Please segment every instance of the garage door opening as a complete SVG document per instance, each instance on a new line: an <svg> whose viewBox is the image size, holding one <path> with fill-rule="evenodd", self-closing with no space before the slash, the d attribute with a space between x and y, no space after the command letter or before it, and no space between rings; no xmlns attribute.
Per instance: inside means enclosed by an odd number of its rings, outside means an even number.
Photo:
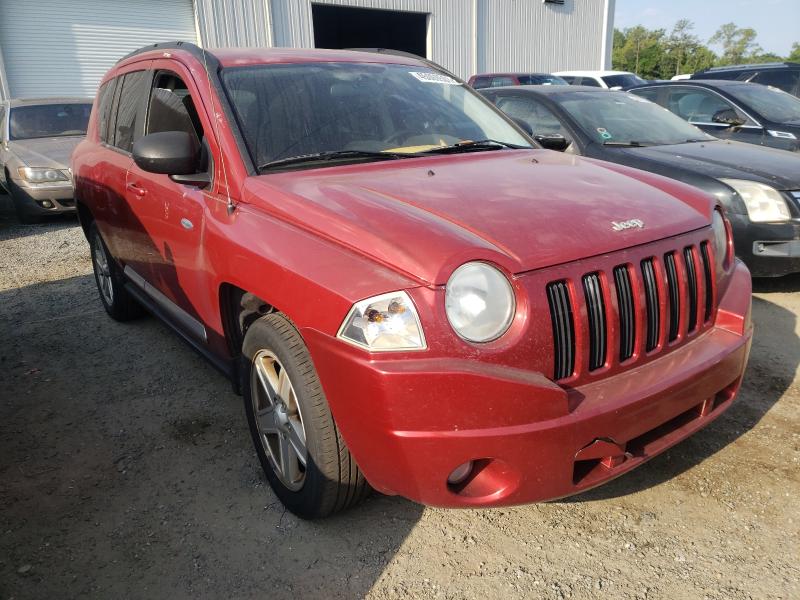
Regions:
<svg viewBox="0 0 800 600"><path fill-rule="evenodd" d="M313 4L312 11L315 47L320 48L340 49L347 48L384 48L405 51L427 58L427 14L397 11L369 9Z"/></svg>

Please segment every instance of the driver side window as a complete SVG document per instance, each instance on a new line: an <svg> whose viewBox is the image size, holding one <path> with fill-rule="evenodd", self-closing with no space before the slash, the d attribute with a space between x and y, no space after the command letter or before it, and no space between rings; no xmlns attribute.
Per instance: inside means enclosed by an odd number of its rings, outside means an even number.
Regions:
<svg viewBox="0 0 800 600"><path fill-rule="evenodd" d="M712 92L698 88L692 89L685 88L669 90L666 97L667 109L689 122L695 124L714 124L713 118L716 113L723 110L734 110L737 114L741 114L732 104L720 96Z"/></svg>
<svg viewBox="0 0 800 600"><path fill-rule="evenodd" d="M180 131L188 133L193 136L200 146L203 139L203 129L193 101L186 85L176 74L167 71L163 71L156 74L150 96L147 121L146 134L169 131Z"/></svg>

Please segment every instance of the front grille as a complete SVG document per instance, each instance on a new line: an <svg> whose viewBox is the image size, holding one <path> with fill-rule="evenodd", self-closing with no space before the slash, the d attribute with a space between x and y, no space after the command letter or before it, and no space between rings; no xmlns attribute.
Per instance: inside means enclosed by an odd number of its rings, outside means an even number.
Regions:
<svg viewBox="0 0 800 600"><path fill-rule="evenodd" d="M701 245L701 252L704 274L705 303L704 322L710 321L713 311L713 299L712 276L712 269L708 246L709 246L708 242L703 242Z"/></svg>
<svg viewBox="0 0 800 600"><path fill-rule="evenodd" d="M645 293L647 328L646 343L646 351L651 352L658 346L660 335L660 312L659 295L653 257L642 261L641 265L642 275Z"/></svg>
<svg viewBox="0 0 800 600"><path fill-rule="evenodd" d="M575 366L575 338L573 314L567 283L564 281L552 282L546 287L552 322L555 352L554 379L566 379L573 374Z"/></svg>
<svg viewBox="0 0 800 600"><path fill-rule="evenodd" d="M667 279L667 288L669 303L669 341L671 342L677 339L679 331L680 308L680 290L674 253L667 253L664 257Z"/></svg>
<svg viewBox="0 0 800 600"><path fill-rule="evenodd" d="M593 273L583 277L583 284L586 300L589 332L590 370L595 370L604 366L606 359L606 324L605 307L599 274Z"/></svg>
<svg viewBox="0 0 800 600"><path fill-rule="evenodd" d="M628 359L633 355L635 340L635 317L633 295L629 271L627 266L618 266L613 270L618 302L619 317L620 347L620 361L624 361Z"/></svg>
<svg viewBox="0 0 800 600"><path fill-rule="evenodd" d="M694 248L688 247L683 250L684 264L687 276L689 306L688 327L688 331L693 332L697 327L698 305L698 286L694 255Z"/></svg>
<svg viewBox="0 0 800 600"><path fill-rule="evenodd" d="M703 241L658 255L616 265L605 257L604 267L584 275L573 285L569 277L546 283L546 292L552 326L554 358L553 377L558 380L579 376L607 367L613 369L622 362L640 360L639 351L649 354L665 352L710 321L714 312L714 264L708 241ZM571 296L570 291L576 288L584 293ZM580 340L582 348L576 348L576 340ZM613 348L612 355L608 355L608 348ZM668 347L661 343L672 342Z"/></svg>

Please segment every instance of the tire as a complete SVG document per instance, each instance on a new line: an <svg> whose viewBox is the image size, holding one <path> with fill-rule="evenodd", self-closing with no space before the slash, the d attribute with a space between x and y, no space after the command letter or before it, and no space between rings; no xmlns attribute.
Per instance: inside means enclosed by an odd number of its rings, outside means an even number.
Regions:
<svg viewBox="0 0 800 600"><path fill-rule="evenodd" d="M248 423L259 460L272 489L287 509L299 517L306 519L324 518L356 504L369 494L370 488L342 439L332 415L308 351L299 333L282 314L273 313L257 319L249 328L244 338L241 380ZM300 458L305 449L305 465Z"/></svg>
<svg viewBox="0 0 800 600"><path fill-rule="evenodd" d="M6 174L7 179L8 191L12 201L18 221L23 224L33 224L40 223L43 218L39 215L35 214L30 211L31 204L35 204L25 192L11 180L9 175Z"/></svg>
<svg viewBox="0 0 800 600"><path fill-rule="evenodd" d="M101 301L107 313L115 320L123 322L137 318L144 313L144 309L127 290L124 286L124 279L120 269L108 250L104 242L95 222L94 221L89 225L88 236L95 279Z"/></svg>

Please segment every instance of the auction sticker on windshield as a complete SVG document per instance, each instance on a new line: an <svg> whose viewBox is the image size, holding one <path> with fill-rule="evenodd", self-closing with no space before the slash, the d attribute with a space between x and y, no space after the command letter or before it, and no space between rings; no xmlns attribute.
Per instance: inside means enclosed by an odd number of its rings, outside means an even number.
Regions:
<svg viewBox="0 0 800 600"><path fill-rule="evenodd" d="M410 72L410 74L420 81L428 83L437 83L451 85L461 85L458 81L448 76L442 74L429 72Z"/></svg>

